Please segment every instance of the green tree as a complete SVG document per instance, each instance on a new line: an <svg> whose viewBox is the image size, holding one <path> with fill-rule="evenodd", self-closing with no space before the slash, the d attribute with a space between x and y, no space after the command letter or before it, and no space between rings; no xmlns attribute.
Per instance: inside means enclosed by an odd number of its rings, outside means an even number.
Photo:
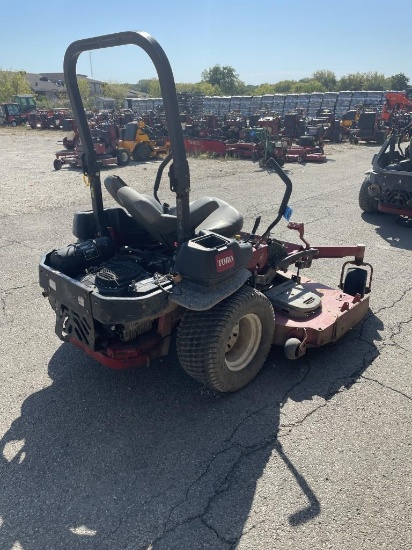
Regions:
<svg viewBox="0 0 412 550"><path fill-rule="evenodd" d="M390 76L388 80L389 84L388 88L393 90L402 91L409 87L409 79L404 73L400 73L395 75Z"/></svg>
<svg viewBox="0 0 412 550"><path fill-rule="evenodd" d="M176 90L178 93L187 92L197 92L202 93L207 96L222 95L221 91L217 86L213 86L207 82L200 82L198 83L176 83Z"/></svg>
<svg viewBox="0 0 412 550"><path fill-rule="evenodd" d="M295 80L284 80L282 81L277 82L279 83L274 84L274 92L277 93L291 93L297 81Z"/></svg>
<svg viewBox="0 0 412 550"><path fill-rule="evenodd" d="M330 70L316 70L312 75L312 80L319 82L322 86L322 90L318 91L336 91L337 80L336 76L334 72Z"/></svg>
<svg viewBox="0 0 412 550"><path fill-rule="evenodd" d="M203 93L207 96L209 96L222 95L221 91L218 86L214 86L207 82L198 82L200 83L196 83L194 91Z"/></svg>
<svg viewBox="0 0 412 550"><path fill-rule="evenodd" d="M137 83L133 88L142 93L149 94L150 85L152 81L157 79L142 79L137 82Z"/></svg>
<svg viewBox="0 0 412 550"><path fill-rule="evenodd" d="M274 84L264 83L258 86L254 87L252 93L249 95L267 95L274 94L275 92Z"/></svg>
<svg viewBox="0 0 412 550"><path fill-rule="evenodd" d="M242 86L244 87L244 83L240 81L238 76L233 67L229 66L221 66L218 64L200 73L203 82L207 82L213 86L218 86L224 95L233 95L237 94Z"/></svg>
<svg viewBox="0 0 412 550"><path fill-rule="evenodd" d="M94 102L90 92L90 85L88 82L85 78L78 78L77 81L79 88L80 94L83 104L86 109L93 109L94 107Z"/></svg>
<svg viewBox="0 0 412 550"><path fill-rule="evenodd" d="M389 83L387 79L384 74L375 71L373 72L364 73L364 85L363 90L384 90L388 88Z"/></svg>
<svg viewBox="0 0 412 550"><path fill-rule="evenodd" d="M31 94L32 92L26 77L26 71L21 71L1 70L0 68L0 102L10 102L13 95L22 94Z"/></svg>
<svg viewBox="0 0 412 550"><path fill-rule="evenodd" d="M124 106L124 100L128 94L128 88L127 84L121 84L113 82L107 82L102 84L102 90L105 97L108 97L116 100L116 107L121 108Z"/></svg>
<svg viewBox="0 0 412 550"><path fill-rule="evenodd" d="M161 92L160 83L158 79L154 78L150 80L149 90L148 94L152 97L157 97L157 98L162 96Z"/></svg>
<svg viewBox="0 0 412 550"><path fill-rule="evenodd" d="M364 90L365 78L363 73L358 72L356 73L350 73L346 75L342 76L338 82L338 89L341 90L353 90L351 91L360 90Z"/></svg>
<svg viewBox="0 0 412 550"><path fill-rule="evenodd" d="M305 78L301 79L293 86L291 91L294 93L306 93L321 92L328 91L323 84L319 81L313 78Z"/></svg>

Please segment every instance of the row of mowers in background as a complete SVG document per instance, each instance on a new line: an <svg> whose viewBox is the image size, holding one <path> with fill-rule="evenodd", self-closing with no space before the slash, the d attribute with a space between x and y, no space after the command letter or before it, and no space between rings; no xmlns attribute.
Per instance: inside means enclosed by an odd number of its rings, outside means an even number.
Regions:
<svg viewBox="0 0 412 550"><path fill-rule="evenodd" d="M96 124L89 122L90 133L92 138L97 158L101 166L115 165L122 166L128 165L131 159L138 162L144 162L152 158L168 154L169 146L165 138L142 121L133 121L120 128L117 123L107 121ZM84 151L74 119L64 119L63 126L67 133L62 142L64 148L56 153L53 165L55 170L60 170L65 164L74 167L82 166L82 159Z"/></svg>
<svg viewBox="0 0 412 550"><path fill-rule="evenodd" d="M65 118L72 117L71 110L66 108L54 109L35 109L31 111L22 111L19 104L14 102L0 103L0 125L15 127L21 125L28 125L33 129L62 129L62 123Z"/></svg>
<svg viewBox="0 0 412 550"><path fill-rule="evenodd" d="M305 162L309 161L322 162L326 161L321 139L315 135L301 136L295 144L290 137L270 133L270 123L272 122L269 118L261 121L261 126L245 128L241 133L239 139L223 139L203 137L195 138L184 137L184 143L187 154L196 155L205 154L209 156L225 156L258 161L264 165L271 158L275 158L282 167L285 162ZM170 149L170 140L164 127L148 126L144 120L128 122L123 128L112 122L105 122L89 127L98 159L102 166L112 165L125 166L131 161L144 162L162 155L167 155ZM56 152L53 165L55 170L60 170L63 166L80 167L82 163L83 148L73 119L65 119L62 124L67 133L62 142L64 149Z"/></svg>
<svg viewBox="0 0 412 550"><path fill-rule="evenodd" d="M221 156L258 161L263 165L272 157L282 166L287 162L325 162L324 142L341 143L344 139L354 144L362 141L383 144L391 130L377 111L367 110L351 110L341 119L336 118L332 111L325 109L318 111L316 118L308 119L299 111L281 117L277 115L253 115L246 118L230 112L222 118L215 115L202 115L196 118L184 113L180 115L186 152L191 155ZM126 165L131 161L144 162L152 158L167 154L170 148L169 138L164 113L151 111L134 120L132 110L124 110L117 112L87 113L88 122L92 132L96 152L103 166L111 164ZM61 120L63 130L71 132L63 140L64 150L57 151L53 166L57 171L64 165L81 166L82 149L72 117Z"/></svg>
<svg viewBox="0 0 412 550"><path fill-rule="evenodd" d="M68 119L72 121L73 115L70 109L59 108L61 109L37 109L30 112L27 117L27 122L32 129L64 129L64 120ZM93 127L103 123L114 123L121 127L134 119L134 113L128 109L121 109L117 111L87 111L87 117L92 128Z"/></svg>
<svg viewBox="0 0 412 550"><path fill-rule="evenodd" d="M23 96L12 96L17 100L0 104L0 125L15 127L21 125L27 125L31 128L40 130L53 129L63 129L63 120L74 118L71 109L67 108L39 108L30 94ZM95 125L105 122L113 122L121 126L126 124L134 119L134 113L129 109L121 109L117 111L88 111L87 116L90 124Z"/></svg>
<svg viewBox="0 0 412 550"><path fill-rule="evenodd" d="M186 152L191 155L200 155L228 157L253 160L265 165L269 158L275 158L281 166L286 162L325 162L326 158L323 148L323 138L325 134L319 125L311 127L304 124L298 113L285 116L286 126L280 117L272 116L252 118L244 122L236 117L227 117L222 122L215 116L206 117L197 121L192 120L186 115L180 115ZM90 118L88 121L97 154L103 166L115 164L120 166L127 165L131 159L138 162L144 162L152 158L167 154L170 148L170 142L166 125L161 116L154 116L153 112L137 121L133 120L121 126L114 114L105 119ZM65 149L55 152L54 169L59 170L65 165L81 167L83 150L73 119L64 119L61 127L67 132L62 142Z"/></svg>

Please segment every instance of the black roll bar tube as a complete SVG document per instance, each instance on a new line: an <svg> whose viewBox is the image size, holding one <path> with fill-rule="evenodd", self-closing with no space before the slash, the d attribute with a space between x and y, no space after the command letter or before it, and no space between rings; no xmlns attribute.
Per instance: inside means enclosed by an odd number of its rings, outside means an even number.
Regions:
<svg viewBox="0 0 412 550"><path fill-rule="evenodd" d="M272 168L282 180L285 184L286 188L279 208L277 216L273 222L271 223L263 234L260 240L264 240L269 236L270 232L279 222L285 212L287 206L292 192L292 182L290 179L275 159L272 156L266 163L267 167Z"/></svg>
<svg viewBox="0 0 412 550"><path fill-rule="evenodd" d="M164 51L155 39L147 33L127 31L118 33L106 35L75 41L67 48L64 59L64 71L65 83L84 150L83 160L84 172L89 178L93 211L98 234L106 236L108 232L104 215L99 165L89 128L77 81L76 71L77 59L82 52L131 44L135 45L143 49L151 59L157 71L165 109L167 126L171 144L173 164L174 187L176 195L177 230L178 246L190 238L190 213L189 209L190 175L188 163L184 146L183 134L181 125L174 78L168 59Z"/></svg>

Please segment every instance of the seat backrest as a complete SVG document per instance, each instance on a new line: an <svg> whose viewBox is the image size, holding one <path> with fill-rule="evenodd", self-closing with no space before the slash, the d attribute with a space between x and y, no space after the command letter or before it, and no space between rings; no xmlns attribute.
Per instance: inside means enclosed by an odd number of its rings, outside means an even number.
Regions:
<svg viewBox="0 0 412 550"><path fill-rule="evenodd" d="M137 221L140 226L157 240L171 248L177 240L177 219L175 207L169 207L165 213L164 208L154 197L147 195L138 193L135 189L131 188L118 176L108 176L104 182L106 189L115 201L123 207ZM219 202L215 199L208 197L203 197L190 203L190 218L191 230L194 234L196 227L208 217L213 212L220 207Z"/></svg>
<svg viewBox="0 0 412 550"><path fill-rule="evenodd" d="M127 186L122 186L117 193L118 201L140 225L144 229L155 238L170 248L173 247L174 243L177 239L177 219L175 215L165 214L156 206L152 200L146 196L139 193L135 190Z"/></svg>
<svg viewBox="0 0 412 550"><path fill-rule="evenodd" d="M152 196L141 194L129 186L118 176L108 176L104 182L106 189L116 202L121 205L144 230L168 247L173 248L177 238L177 224L176 207L169 207L166 213L160 203ZM190 203L190 230L194 236L196 229L206 229L217 232L222 235L231 237L240 230L243 224L243 217L237 210L222 200L212 197L202 197Z"/></svg>
<svg viewBox="0 0 412 550"><path fill-rule="evenodd" d="M376 113L372 112L374 113L362 113L358 121L358 127L363 130L373 130L376 122Z"/></svg>
<svg viewBox="0 0 412 550"><path fill-rule="evenodd" d="M121 202L118 193L119 189L124 188L130 188L118 175L112 175L114 176L109 176L104 180L104 184L106 189L115 201L125 208L128 209ZM161 204L153 197L145 194L138 194L151 202L159 211L159 212L163 213L163 208Z"/></svg>

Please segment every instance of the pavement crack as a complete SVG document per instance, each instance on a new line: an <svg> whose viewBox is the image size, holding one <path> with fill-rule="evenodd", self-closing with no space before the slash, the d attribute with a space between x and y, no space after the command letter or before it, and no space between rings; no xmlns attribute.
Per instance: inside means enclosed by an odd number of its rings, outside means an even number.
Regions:
<svg viewBox="0 0 412 550"><path fill-rule="evenodd" d="M284 433L282 433L282 437L289 435L292 431L295 428L301 425L311 416L322 408L324 408L328 404L326 400L324 402L313 409L306 414L305 416L298 420L292 423L288 424L281 424L279 428L280 429L289 429ZM340 392L340 391L335 393L335 395Z"/></svg>
<svg viewBox="0 0 412 550"><path fill-rule="evenodd" d="M378 315L381 312L392 309L394 307L402 301L408 293L412 291L412 287L409 287L402 292L401 296L390 305L386 306L383 306L377 310L370 314Z"/></svg>
<svg viewBox="0 0 412 550"><path fill-rule="evenodd" d="M4 289L0 289L0 301L2 314L5 315L6 313L6 297L7 295L5 290Z"/></svg>
<svg viewBox="0 0 412 550"><path fill-rule="evenodd" d="M299 380L292 384L290 388L288 388L281 399L279 403L280 407L280 413L282 413L282 409L286 402L288 396L292 393L294 389L304 382L308 375L309 375L311 367L310 362L307 356L306 357L305 355L304 360L306 364L306 367Z"/></svg>
<svg viewBox="0 0 412 550"><path fill-rule="evenodd" d="M373 378L363 375L359 376L364 379L375 383L386 389L394 392L404 397L409 400L412 400L412 397L408 395L397 389L387 385Z"/></svg>

